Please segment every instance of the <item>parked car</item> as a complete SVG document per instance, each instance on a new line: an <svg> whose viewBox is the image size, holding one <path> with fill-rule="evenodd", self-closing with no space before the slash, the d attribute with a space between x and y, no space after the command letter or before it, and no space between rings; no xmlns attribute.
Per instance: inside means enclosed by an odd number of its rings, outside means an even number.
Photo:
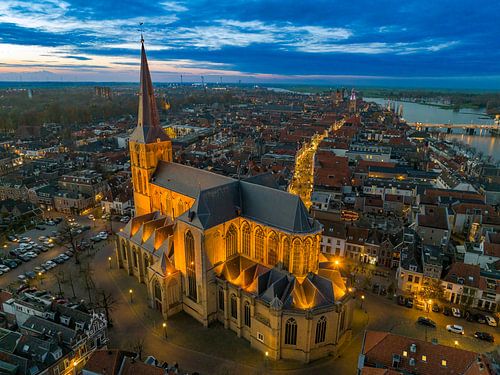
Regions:
<svg viewBox="0 0 500 375"><path fill-rule="evenodd" d="M474 333L474 337L479 339L482 340L490 342L494 342L494 336L486 332L479 332L479 331Z"/></svg>
<svg viewBox="0 0 500 375"><path fill-rule="evenodd" d="M411 298L407 298L406 301L405 307L406 306L408 308L412 308L413 306L413 298L409 297Z"/></svg>
<svg viewBox="0 0 500 375"><path fill-rule="evenodd" d="M144 362L145 363L152 366L156 366L156 365L158 362L158 360L153 356L148 356Z"/></svg>
<svg viewBox="0 0 500 375"><path fill-rule="evenodd" d="M397 299L397 303L402 306L405 306L406 302L406 298L402 295L399 295Z"/></svg>
<svg viewBox="0 0 500 375"><path fill-rule="evenodd" d="M419 324L434 328L436 327L436 323L432 320L430 318L424 317L419 317L417 320L417 321Z"/></svg>
<svg viewBox="0 0 500 375"><path fill-rule="evenodd" d="M43 267L39 266L37 266L33 268L33 270L36 274L41 273L42 273L42 274L46 272L46 271Z"/></svg>
<svg viewBox="0 0 500 375"><path fill-rule="evenodd" d="M497 322L496 321L492 316L488 315L485 316L486 323L490 326L496 327L497 326Z"/></svg>
<svg viewBox="0 0 500 375"><path fill-rule="evenodd" d="M451 309L449 307L445 306L443 309L443 314L446 316L450 316L452 313Z"/></svg>
<svg viewBox="0 0 500 375"><path fill-rule="evenodd" d="M416 309L420 310L424 310L426 305L425 306L425 302L418 300L417 301L415 304Z"/></svg>
<svg viewBox="0 0 500 375"><path fill-rule="evenodd" d="M10 268L8 266L4 265L0 265L0 271L4 272L5 273L10 271Z"/></svg>
<svg viewBox="0 0 500 375"><path fill-rule="evenodd" d="M96 217L92 214L89 214L88 217L90 220L94 220L95 218Z"/></svg>
<svg viewBox="0 0 500 375"><path fill-rule="evenodd" d="M129 216L125 216L121 218L120 221L120 222L125 223L127 223L130 219L130 217Z"/></svg>
<svg viewBox="0 0 500 375"><path fill-rule="evenodd" d="M3 261L3 264L11 269L17 268L18 264L18 263L12 260L8 259L7 259Z"/></svg>
<svg viewBox="0 0 500 375"><path fill-rule="evenodd" d="M17 276L18 280L23 281L24 281L28 278L23 274L21 274Z"/></svg>
<svg viewBox="0 0 500 375"><path fill-rule="evenodd" d="M35 228L35 229L40 230L45 230L46 228L45 227L41 225L37 225Z"/></svg>
<svg viewBox="0 0 500 375"><path fill-rule="evenodd" d="M26 273L25 271L25 276L30 279L34 279L36 276L36 274L32 271L27 271Z"/></svg>
<svg viewBox="0 0 500 375"><path fill-rule="evenodd" d="M7 238L10 242L19 242L19 240L16 236L10 235L8 235Z"/></svg>
<svg viewBox="0 0 500 375"><path fill-rule="evenodd" d="M440 312L440 306L438 304L434 303L432 306L432 311L435 312Z"/></svg>
<svg viewBox="0 0 500 375"><path fill-rule="evenodd" d="M460 309L453 307L451 308L452 314L453 316L457 318L461 318L462 317L462 313L461 313Z"/></svg>
<svg viewBox="0 0 500 375"><path fill-rule="evenodd" d="M64 254L69 257L73 257L74 253L73 255L73 252L68 250L68 252L67 250Z"/></svg>
<svg viewBox="0 0 500 375"><path fill-rule="evenodd" d="M50 220L45 223L50 226L55 226L56 224L54 221Z"/></svg>
<svg viewBox="0 0 500 375"><path fill-rule="evenodd" d="M463 327L459 325L447 325L446 328L448 332L450 332L463 335L465 334Z"/></svg>

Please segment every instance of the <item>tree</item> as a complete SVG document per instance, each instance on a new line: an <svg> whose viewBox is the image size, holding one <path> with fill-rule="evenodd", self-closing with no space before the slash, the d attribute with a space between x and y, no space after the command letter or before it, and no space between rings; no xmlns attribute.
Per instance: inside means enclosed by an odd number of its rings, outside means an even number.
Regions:
<svg viewBox="0 0 500 375"><path fill-rule="evenodd" d="M439 279L431 278L427 278L424 284L419 293L421 297L426 300L430 299L435 300L444 300L444 287Z"/></svg>
<svg viewBox="0 0 500 375"><path fill-rule="evenodd" d="M77 242L73 229L66 219L60 229L61 236L62 240L62 244L73 252L76 265L80 264L78 249Z"/></svg>
<svg viewBox="0 0 500 375"><path fill-rule="evenodd" d="M142 361L142 356L144 349L144 342L145 342L144 338L138 338L133 342L131 344L131 350L136 353L139 360Z"/></svg>
<svg viewBox="0 0 500 375"><path fill-rule="evenodd" d="M115 308L119 301L115 299L111 293L107 293L105 290L101 290L98 296L97 303L97 307L103 309L105 313L107 322L108 322L108 327L112 327L112 320L110 314Z"/></svg>

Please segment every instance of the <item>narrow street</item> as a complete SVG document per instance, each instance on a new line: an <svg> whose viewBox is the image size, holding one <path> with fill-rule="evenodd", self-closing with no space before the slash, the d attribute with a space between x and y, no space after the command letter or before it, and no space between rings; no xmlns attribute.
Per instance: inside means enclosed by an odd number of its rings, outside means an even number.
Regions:
<svg viewBox="0 0 500 375"><path fill-rule="evenodd" d="M328 131L326 131L322 134L315 134L312 138L310 142L305 143L301 149L297 152L295 164L294 175L291 181L288 191L293 194L298 195L303 201L308 209L311 205L311 198L314 181L314 158L318 147L324 138L328 137L330 131L335 131L341 128L344 124L344 120L342 120L334 123Z"/></svg>

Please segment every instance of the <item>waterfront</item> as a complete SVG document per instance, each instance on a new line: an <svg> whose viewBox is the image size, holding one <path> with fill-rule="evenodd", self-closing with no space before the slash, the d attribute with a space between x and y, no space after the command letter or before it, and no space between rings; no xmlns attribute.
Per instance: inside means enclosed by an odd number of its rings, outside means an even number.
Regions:
<svg viewBox="0 0 500 375"><path fill-rule="evenodd" d="M399 104L403 104L403 118L408 122L438 123L463 124L467 123L484 124L493 124L493 119L488 119L484 110L464 108L457 112L451 109L447 109L436 106L410 102L392 101L397 108ZM500 161L500 137L492 137L485 133L485 135L480 135L472 136L464 134L443 134L442 138L452 141L456 141L468 144L479 152L486 156L492 156L494 160ZM383 106L387 105L387 100L382 98L364 98L365 101L371 101Z"/></svg>

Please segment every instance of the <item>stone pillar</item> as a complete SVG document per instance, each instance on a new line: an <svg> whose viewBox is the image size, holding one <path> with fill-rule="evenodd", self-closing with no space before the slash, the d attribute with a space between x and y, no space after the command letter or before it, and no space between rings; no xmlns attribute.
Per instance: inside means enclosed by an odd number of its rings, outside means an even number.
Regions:
<svg viewBox="0 0 500 375"><path fill-rule="evenodd" d="M241 288L238 288L237 293L237 336L240 337L241 337L242 333L242 325L243 327L242 320L242 306L241 299L242 297Z"/></svg>
<svg viewBox="0 0 500 375"><path fill-rule="evenodd" d="M304 352L305 356L304 361L309 364L310 359L311 343L313 334L311 333L314 331L312 326L313 318L310 310L307 310L306 313L305 317L306 325L306 334L307 336L306 341L306 345L304 349Z"/></svg>
<svg viewBox="0 0 500 375"><path fill-rule="evenodd" d="M224 328L227 329L229 328L229 313L230 308L229 303L227 284L227 282L224 282L223 292L224 298Z"/></svg>

